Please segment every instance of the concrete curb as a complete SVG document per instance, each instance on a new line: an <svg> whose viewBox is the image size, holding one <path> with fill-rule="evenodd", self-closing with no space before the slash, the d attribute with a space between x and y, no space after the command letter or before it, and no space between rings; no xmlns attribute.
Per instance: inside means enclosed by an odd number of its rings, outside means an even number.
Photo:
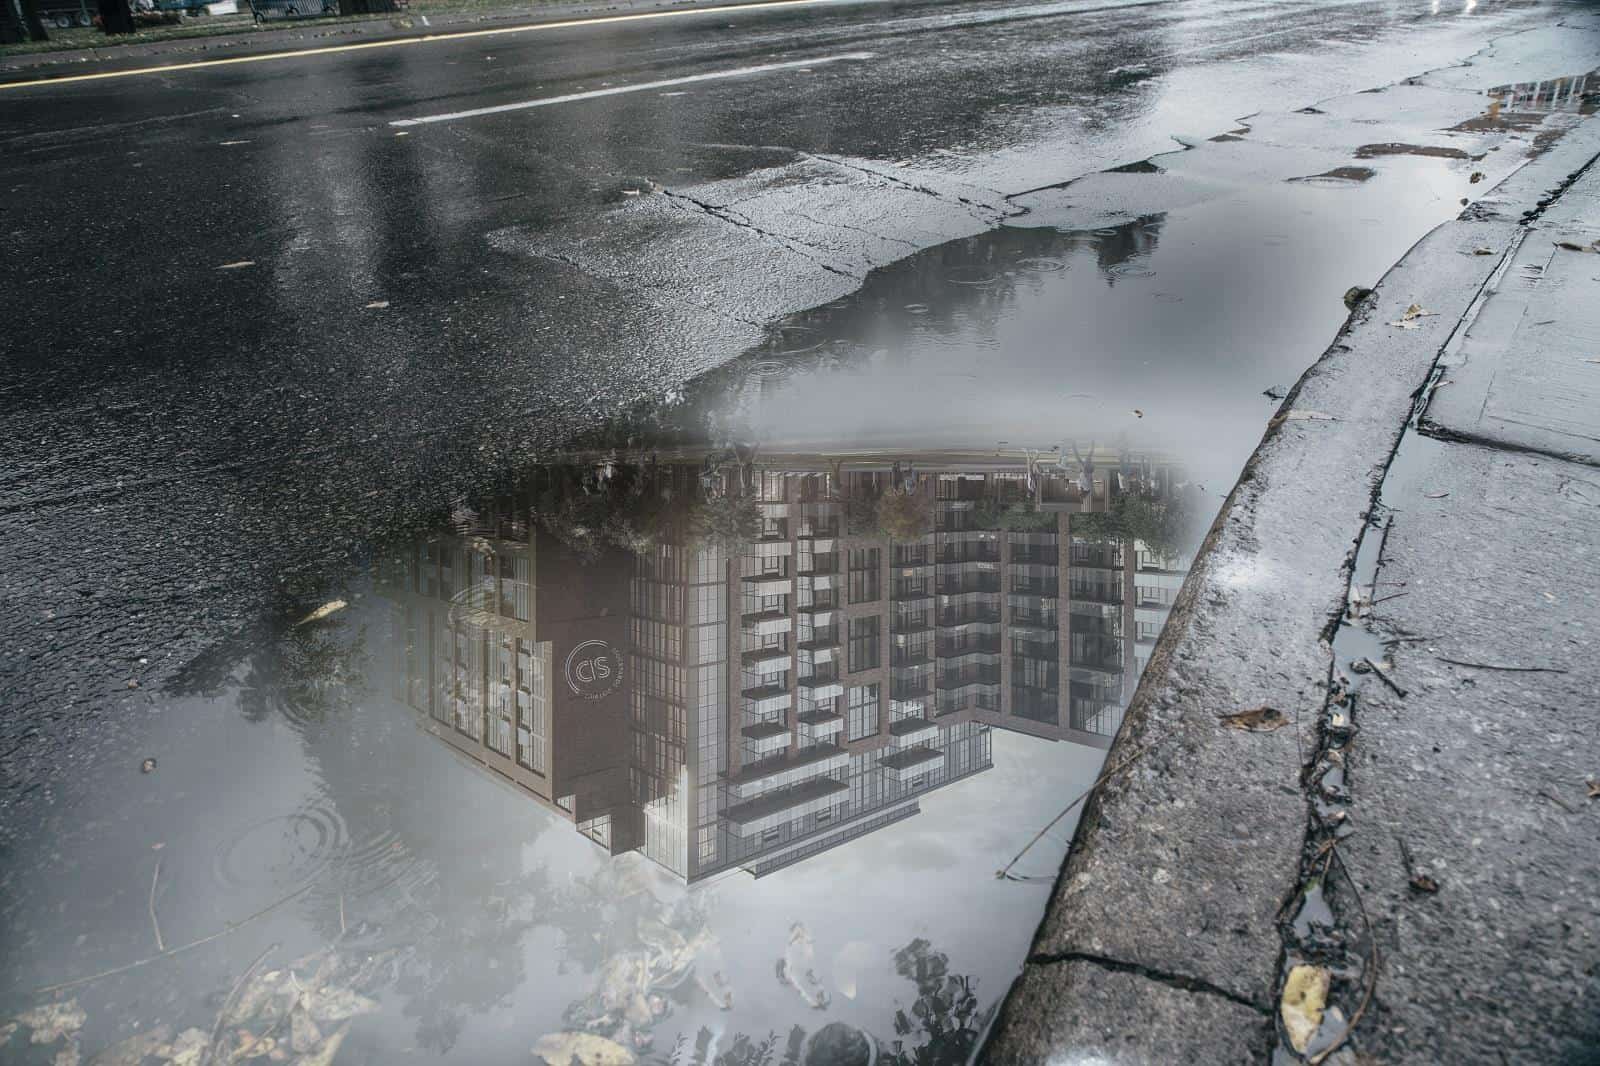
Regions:
<svg viewBox="0 0 1600 1066"><path fill-rule="evenodd" d="M1207 536L1107 761L1140 757L1089 802L1026 965L1001 1010L981 1062L1038 1063L1068 1051L1087 1062L1103 1055L1119 1063L1262 1061L1272 1055L1279 973L1284 947L1278 924L1300 885L1310 799L1301 780L1318 746L1333 662L1329 641L1344 609L1360 537L1408 419L1442 349L1516 240L1526 216L1600 153L1600 131L1586 123L1507 179L1463 216L1436 228L1390 270L1284 402ZM1222 728L1217 717L1264 704L1284 712L1292 727L1257 733ZM1390 327L1413 302L1437 313L1412 330ZM1195 1019L1218 1012L1231 1020L1221 1028Z"/></svg>

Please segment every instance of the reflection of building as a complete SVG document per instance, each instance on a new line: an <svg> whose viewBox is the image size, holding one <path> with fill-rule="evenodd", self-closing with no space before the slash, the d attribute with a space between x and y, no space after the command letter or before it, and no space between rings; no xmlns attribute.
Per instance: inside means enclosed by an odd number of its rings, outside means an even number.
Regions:
<svg viewBox="0 0 1600 1066"><path fill-rule="evenodd" d="M398 697L419 713L428 730L526 790L614 854L637 847L625 754L628 743L626 689L582 693L557 681L573 651L583 642L599 640L620 648L627 638L627 557L604 560L612 565L578 566L548 535L509 519L473 536L436 538L417 545L408 559L392 561L382 569L381 586L397 603Z"/></svg>
<svg viewBox="0 0 1600 1066"><path fill-rule="evenodd" d="M942 465L924 457L913 474L882 463L808 461L799 457L703 471L683 464L641 472L646 495L747 513L732 535L688 537L688 510L650 516L660 536L582 562L522 510L507 506L472 533L435 537L382 577L403 628L403 695L431 731L514 782L614 853L635 848L688 881L738 867L760 876L916 813L921 794L991 767L990 728L1107 747L1183 572L1138 540L1099 524L1088 537L1071 531L1072 514L1108 515L1126 493L1156 499L1170 489L1170 471L1032 472L1021 462L952 456ZM622 663L620 684L575 675L571 665L579 648L612 650ZM901 519L884 519L886 499Z"/></svg>

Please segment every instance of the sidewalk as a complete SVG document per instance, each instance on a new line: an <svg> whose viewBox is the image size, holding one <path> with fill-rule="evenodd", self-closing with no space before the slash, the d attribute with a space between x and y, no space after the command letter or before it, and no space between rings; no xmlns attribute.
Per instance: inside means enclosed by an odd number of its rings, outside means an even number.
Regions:
<svg viewBox="0 0 1600 1066"><path fill-rule="evenodd" d="M981 1062L1084 1062L1575 1063L1600 1061L1600 799L1591 797L1600 778L1600 643L1594 609L1600 559L1600 253L1560 248L1600 240L1600 129L1590 120L1416 246L1359 307L1328 351L1291 392L1212 528L1106 763L1123 766L1089 803L1029 960L995 1023ZM1266 705L1282 715L1232 729L1225 717ZM1419 428L1416 397L1432 397Z"/></svg>

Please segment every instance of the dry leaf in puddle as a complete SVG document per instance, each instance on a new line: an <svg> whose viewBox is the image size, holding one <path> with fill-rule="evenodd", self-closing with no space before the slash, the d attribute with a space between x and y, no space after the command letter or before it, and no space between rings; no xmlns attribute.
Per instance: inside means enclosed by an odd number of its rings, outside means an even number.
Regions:
<svg viewBox="0 0 1600 1066"><path fill-rule="evenodd" d="M64 1001L42 1005L17 1015L15 1021L31 1030L31 1042L37 1044L48 1044L64 1036L70 1036L82 1028L87 1019L86 1013L79 1007L75 997Z"/></svg>
<svg viewBox="0 0 1600 1066"><path fill-rule="evenodd" d="M171 1045L157 1051L156 1054L167 1058L171 1066L196 1066L209 1047L210 1038L207 1033L197 1028L189 1028L180 1033Z"/></svg>
<svg viewBox="0 0 1600 1066"><path fill-rule="evenodd" d="M1287 724L1287 719L1278 709L1265 705L1232 714L1219 716L1219 722L1230 728L1259 732L1273 731Z"/></svg>
<svg viewBox="0 0 1600 1066"><path fill-rule="evenodd" d="M297 1060L299 1066L331 1066L343 1042L349 1031L351 1023L347 1022L328 1038L315 1053L303 1057Z"/></svg>
<svg viewBox="0 0 1600 1066"><path fill-rule="evenodd" d="M321 606L296 623L297 627L326 618L347 606L346 602L341 599L335 599Z"/></svg>
<svg viewBox="0 0 1600 1066"><path fill-rule="evenodd" d="M622 1045L605 1037L589 1033L566 1031L545 1035L533 1047L533 1054L540 1057L550 1066L631 1066L637 1061L632 1052Z"/></svg>
<svg viewBox="0 0 1600 1066"><path fill-rule="evenodd" d="M1324 968L1301 964L1291 968L1280 1001L1280 1017L1291 1044L1297 1052L1304 1053L1310 1040L1321 1024L1330 983L1330 973Z"/></svg>

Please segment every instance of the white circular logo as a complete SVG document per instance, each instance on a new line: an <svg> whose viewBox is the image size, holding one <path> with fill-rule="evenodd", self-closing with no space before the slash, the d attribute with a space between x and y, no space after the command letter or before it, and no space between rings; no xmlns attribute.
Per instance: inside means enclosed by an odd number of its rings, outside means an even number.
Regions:
<svg viewBox="0 0 1600 1066"><path fill-rule="evenodd" d="M587 640L572 648L565 660L565 677L572 692L586 700L599 700L613 693L621 684L623 664L622 655L603 640Z"/></svg>

